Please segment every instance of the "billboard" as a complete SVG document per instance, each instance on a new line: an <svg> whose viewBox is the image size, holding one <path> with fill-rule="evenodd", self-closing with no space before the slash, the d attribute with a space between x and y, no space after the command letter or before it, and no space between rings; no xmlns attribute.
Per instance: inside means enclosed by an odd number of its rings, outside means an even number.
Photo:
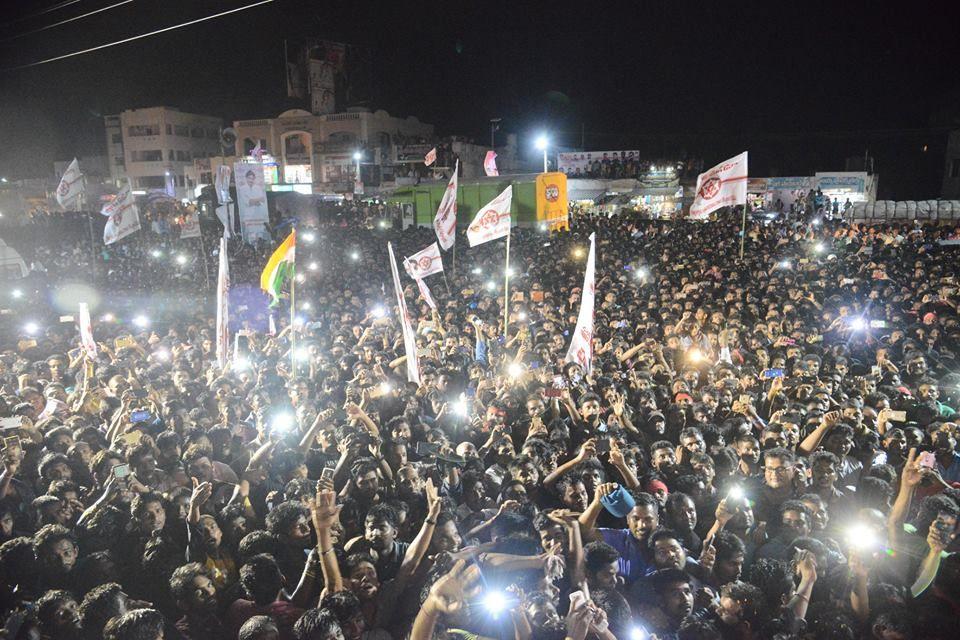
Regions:
<svg viewBox="0 0 960 640"><path fill-rule="evenodd" d="M372 69L372 59L370 50L343 43L316 38L284 41L287 97L309 100L311 112L320 115L345 111L349 107L371 100L374 87Z"/></svg>
<svg viewBox="0 0 960 640"><path fill-rule="evenodd" d="M596 163L600 165L617 161L623 163L629 160L634 161L639 159L639 150L627 150L625 151L603 151L567 152L558 154L558 171L568 175L582 175L597 170Z"/></svg>

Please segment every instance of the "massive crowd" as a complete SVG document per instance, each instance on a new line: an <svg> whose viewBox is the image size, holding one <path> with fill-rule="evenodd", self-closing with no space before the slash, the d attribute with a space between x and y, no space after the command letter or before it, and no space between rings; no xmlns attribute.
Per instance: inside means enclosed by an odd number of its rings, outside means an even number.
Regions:
<svg viewBox="0 0 960 640"><path fill-rule="evenodd" d="M618 217L575 220L569 233L514 229L509 324L503 331L503 242L458 248L457 263L427 280L440 308L432 313L406 275L401 276L416 331L422 384L409 384L386 252L388 238L403 257L434 241L432 229L396 231L340 223L299 232L296 321L291 325L281 305L274 335L266 332L265 305L233 301L233 350L226 368L216 366L213 305L196 265L184 289L162 274L107 291L92 315L97 357L83 355L74 324L55 322L61 310L47 294L65 280L85 278L80 251L72 273L47 270L0 321L0 417L4 439L0 482L0 594L5 638L381 640L484 637L523 640L817 638L897 640L953 638L960 600L958 428L960 334L956 250L938 243L957 230L908 224L871 227L780 222L749 227L744 260L738 260L739 219L699 224L639 221ZM563 360L581 301L586 237L597 233L596 331L591 372ZM231 250L234 290L248 290L270 247ZM130 278L156 270L147 243L128 256ZM150 321L132 325L129 312L105 318L132 291ZM196 302L168 306L177 295Z"/></svg>

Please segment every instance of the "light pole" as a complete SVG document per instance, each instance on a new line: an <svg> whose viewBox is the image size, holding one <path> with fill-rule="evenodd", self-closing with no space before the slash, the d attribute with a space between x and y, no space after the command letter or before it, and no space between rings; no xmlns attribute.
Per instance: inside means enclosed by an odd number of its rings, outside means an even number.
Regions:
<svg viewBox="0 0 960 640"><path fill-rule="evenodd" d="M360 165L363 155L361 151L357 151L353 153L353 158L356 162L356 180L359 181L360 179Z"/></svg>
<svg viewBox="0 0 960 640"><path fill-rule="evenodd" d="M548 172L548 162L547 151L549 144L549 140L546 135L539 135L535 142L536 149L543 151L543 172L546 173Z"/></svg>

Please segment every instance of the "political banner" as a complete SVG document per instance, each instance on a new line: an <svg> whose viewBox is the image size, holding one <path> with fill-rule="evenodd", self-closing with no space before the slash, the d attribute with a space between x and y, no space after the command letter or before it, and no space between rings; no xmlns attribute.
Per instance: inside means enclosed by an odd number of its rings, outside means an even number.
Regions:
<svg viewBox="0 0 960 640"><path fill-rule="evenodd" d="M59 205L65 210L79 210L81 197L84 191L83 175L80 173L78 161L75 157L64 172L57 189L56 195L56 199Z"/></svg>
<svg viewBox="0 0 960 640"><path fill-rule="evenodd" d="M269 219L268 203L264 183L263 165L252 163L235 162L234 171L237 195L237 203L240 215L240 220L246 237L246 229L253 229L265 226Z"/></svg>
<svg viewBox="0 0 960 640"><path fill-rule="evenodd" d="M591 233L590 238L590 248L587 261L581 298L581 304L576 327L571 339L570 345L564 361L580 364L587 376L591 373L593 349L595 289L595 233Z"/></svg>
<svg viewBox="0 0 960 640"><path fill-rule="evenodd" d="M558 171L570 176L582 176L601 171L603 165L608 165L615 162L623 164L629 161L638 161L640 152L636 150L618 150L612 151L565 152L558 154Z"/></svg>
<svg viewBox="0 0 960 640"><path fill-rule="evenodd" d="M195 212L185 214L180 229L180 239L196 238L201 236L199 214Z"/></svg>
<svg viewBox="0 0 960 640"><path fill-rule="evenodd" d="M130 185L129 180L112 201L104 206L101 210L101 214L108 217L104 230L104 244L110 245L141 229L138 211Z"/></svg>
<svg viewBox="0 0 960 640"><path fill-rule="evenodd" d="M748 179L748 153L744 152L699 175L696 186L696 195L690 209L689 218L696 220L702 220L707 218L711 212L726 206L742 205L746 203Z"/></svg>
<svg viewBox="0 0 960 640"><path fill-rule="evenodd" d="M567 193L567 176L561 172L539 173L535 179L536 197L536 208L537 220L548 225L551 230L569 226L568 219L569 203Z"/></svg>
<svg viewBox="0 0 960 640"><path fill-rule="evenodd" d="M222 205L232 202L230 194L231 167L225 163L218 166L215 181L215 189L219 203Z"/></svg>
<svg viewBox="0 0 960 640"><path fill-rule="evenodd" d="M409 257L404 258L404 266L406 271L414 280L418 280L430 275L443 271L443 263L438 243L434 242L426 248Z"/></svg>
<svg viewBox="0 0 960 640"><path fill-rule="evenodd" d="M424 163L427 167L431 165L436 161L437 155L437 151L435 146L424 156Z"/></svg>
<svg viewBox="0 0 960 640"><path fill-rule="evenodd" d="M433 298L431 293L425 282L421 279L417 279L416 282L420 293L430 308L435 311L438 309L436 302Z"/></svg>
<svg viewBox="0 0 960 640"><path fill-rule="evenodd" d="M455 167L439 206L433 224L440 245L444 251L448 250L455 244L456 230L459 160L455 161Z"/></svg>
<svg viewBox="0 0 960 640"><path fill-rule="evenodd" d="M509 235L511 228L511 222L512 184L493 200L480 209L467 230L467 237L471 247Z"/></svg>

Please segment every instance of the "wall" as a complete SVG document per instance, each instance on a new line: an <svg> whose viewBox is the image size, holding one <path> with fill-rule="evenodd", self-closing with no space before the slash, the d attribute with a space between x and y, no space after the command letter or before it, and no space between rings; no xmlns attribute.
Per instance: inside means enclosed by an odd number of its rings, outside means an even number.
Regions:
<svg viewBox="0 0 960 640"><path fill-rule="evenodd" d="M944 175L941 191L941 197L945 198L960 199L960 130L954 130L949 134L945 156Z"/></svg>

